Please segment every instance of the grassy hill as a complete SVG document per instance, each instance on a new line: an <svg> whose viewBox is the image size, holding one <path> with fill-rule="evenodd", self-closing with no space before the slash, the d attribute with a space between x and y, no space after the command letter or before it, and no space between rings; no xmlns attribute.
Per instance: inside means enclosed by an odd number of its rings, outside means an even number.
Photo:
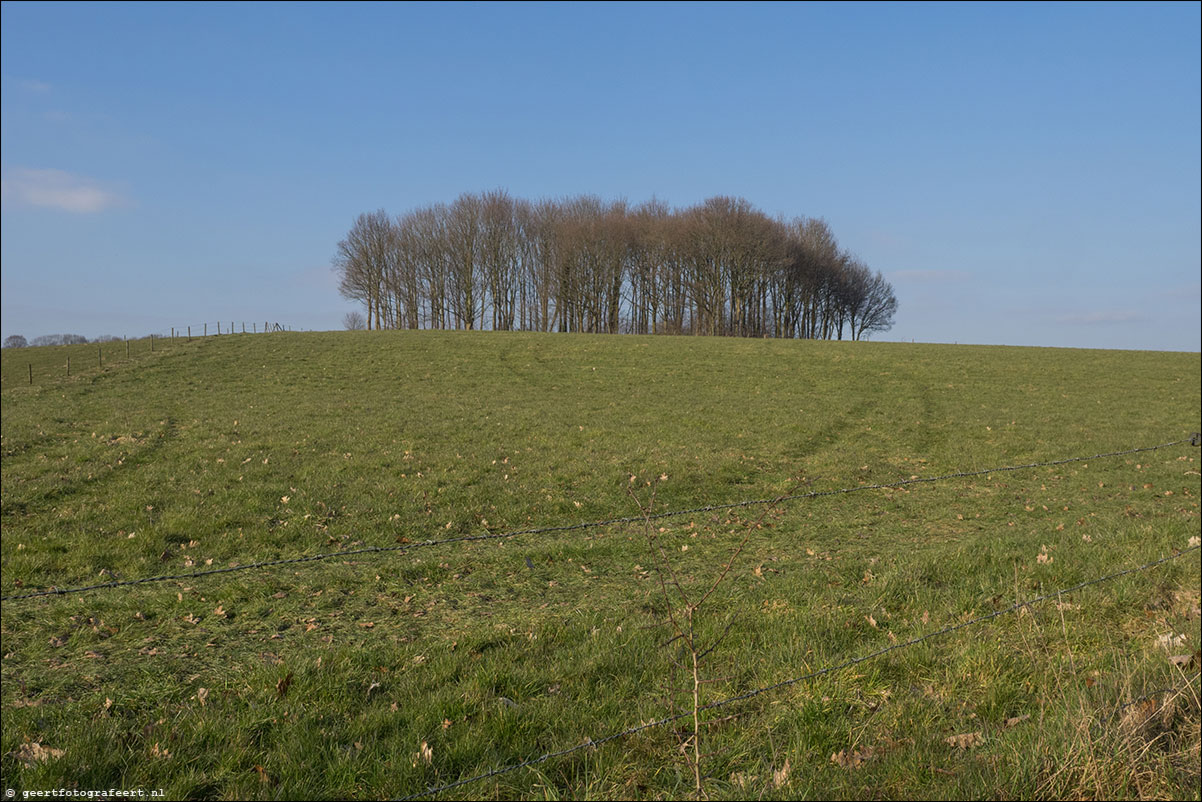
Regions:
<svg viewBox="0 0 1202 802"><path fill-rule="evenodd" d="M1184 442L1199 428L1201 371L1198 354L895 344L465 332L353 332L230 336L121 344L99 364L95 345L2 352L2 781L7 789L162 788L168 798L398 798L576 747L572 752L443 791L438 798L684 798L702 791L712 798L1199 797L1199 664L1199 451ZM985 470L1175 443L1165 448L1011 471ZM1016 609L1013 605L1168 557L1169 561ZM694 653L713 647L697 668L701 744L693 749ZM578 524L686 509L693 514L570 529ZM175 578L43 597L29 594L165 576ZM683 717L590 747L607 736L679 713ZM703 510L710 506L809 494L776 504ZM82 349L65 376L66 348Z"/></svg>

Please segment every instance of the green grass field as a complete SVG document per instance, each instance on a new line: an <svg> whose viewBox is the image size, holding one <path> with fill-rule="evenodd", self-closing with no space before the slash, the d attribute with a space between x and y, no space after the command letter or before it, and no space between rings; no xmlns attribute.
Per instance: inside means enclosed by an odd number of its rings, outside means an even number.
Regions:
<svg viewBox="0 0 1202 802"><path fill-rule="evenodd" d="M2 785L15 791L161 788L166 798L398 798L578 746L573 752L442 791L436 798L695 798L692 656L669 622L682 616L681 590L693 600L718 583L692 617L702 661L699 705L718 702L837 665L841 668L701 712L701 795L711 798L1199 798L1199 494L1199 450L1185 443L1139 453L637 522L480 540L463 537L639 516L641 505L664 511L843 489L1188 441L1200 427L1202 368L1198 354L862 343L500 333L353 332L201 338L112 345L99 366L94 345L3 351L1 592L6 597L166 575L183 578L2 602ZM848 661L1078 584L1180 553L1180 557L846 666ZM197 577L194 572L375 547L393 549ZM594 746L587 743L676 713L687 716ZM70 378L55 368L76 348Z"/></svg>

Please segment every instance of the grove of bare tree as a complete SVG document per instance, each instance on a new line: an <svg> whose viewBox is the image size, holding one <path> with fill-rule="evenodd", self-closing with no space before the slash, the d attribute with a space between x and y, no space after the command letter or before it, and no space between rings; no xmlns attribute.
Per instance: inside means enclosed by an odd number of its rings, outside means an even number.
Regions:
<svg viewBox="0 0 1202 802"><path fill-rule="evenodd" d="M360 215L337 248L333 262L342 296L363 304L367 329L478 329L608 333L649 333L854 340L891 328L897 304L892 287L881 275L841 248L824 219L772 219L743 198L717 197L678 211L655 199L637 206L586 196L532 203L498 190L481 194L463 194L452 203L420 207L393 219L383 210Z"/></svg>

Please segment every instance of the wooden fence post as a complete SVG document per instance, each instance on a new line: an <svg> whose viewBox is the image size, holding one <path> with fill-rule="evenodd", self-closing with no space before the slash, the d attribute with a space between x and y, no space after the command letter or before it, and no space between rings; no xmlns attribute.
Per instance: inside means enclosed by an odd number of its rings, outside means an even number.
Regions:
<svg viewBox="0 0 1202 802"><path fill-rule="evenodd" d="M71 357L67 356L66 361L66 374L69 378L70 374L70 358Z"/></svg>
<svg viewBox="0 0 1202 802"><path fill-rule="evenodd" d="M33 381L32 364L30 363L28 364L29 376L29 384L32 385Z"/></svg>
<svg viewBox="0 0 1202 802"><path fill-rule="evenodd" d="M98 366L101 367L103 366L103 362L102 349L100 345L98 345Z"/></svg>
<svg viewBox="0 0 1202 802"><path fill-rule="evenodd" d="M207 337L207 321L204 325L204 336Z"/></svg>
<svg viewBox="0 0 1202 802"><path fill-rule="evenodd" d="M151 334L150 337L150 349L152 353L154 350L154 343L153 334Z"/></svg>

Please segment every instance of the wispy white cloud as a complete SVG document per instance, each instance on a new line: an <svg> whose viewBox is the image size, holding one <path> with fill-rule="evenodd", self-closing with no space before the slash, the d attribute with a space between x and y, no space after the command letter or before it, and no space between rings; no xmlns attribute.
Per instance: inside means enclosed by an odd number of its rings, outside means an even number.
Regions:
<svg viewBox="0 0 1202 802"><path fill-rule="evenodd" d="M80 214L98 213L123 203L123 198L92 179L56 169L13 168L4 170L0 183L0 198L5 206L27 206L53 208Z"/></svg>
<svg viewBox="0 0 1202 802"><path fill-rule="evenodd" d="M892 271L889 276L893 281L920 283L946 283L964 281L970 277L970 272L962 270L916 269Z"/></svg>
<svg viewBox="0 0 1202 802"><path fill-rule="evenodd" d="M33 93L44 93L49 92L52 88L51 84L35 79L16 79L16 85L21 89Z"/></svg>
<svg viewBox="0 0 1202 802"><path fill-rule="evenodd" d="M1110 309L1112 310L1096 310L1071 313L1057 316L1053 319L1058 323L1073 325L1102 325L1123 324L1137 322L1144 320L1146 316L1137 310Z"/></svg>

